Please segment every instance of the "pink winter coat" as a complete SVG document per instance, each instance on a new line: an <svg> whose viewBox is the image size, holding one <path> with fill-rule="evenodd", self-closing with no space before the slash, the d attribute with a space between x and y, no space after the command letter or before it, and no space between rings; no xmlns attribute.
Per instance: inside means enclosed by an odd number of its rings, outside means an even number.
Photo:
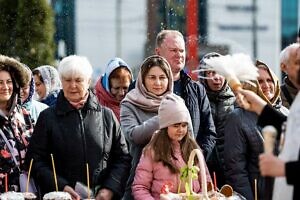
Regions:
<svg viewBox="0 0 300 200"><path fill-rule="evenodd" d="M178 193L177 192L179 184L179 174L172 174L169 168L163 165L162 162L154 162L152 154L148 153L146 155L142 154L141 158L137 167L136 172L132 186L132 194L135 200L150 200L154 199L159 200L160 198L160 194L162 186L167 183L172 183L173 187L170 190L170 192ZM182 157L182 156L178 142L175 149L175 156L177 160L174 159L174 164L180 168L186 166L186 164ZM200 173L199 174L199 179L193 181L193 189L196 193L201 191L200 184L201 186ZM207 169L206 170L207 182L211 182L211 178ZM184 186L182 182L180 192L185 192Z"/></svg>

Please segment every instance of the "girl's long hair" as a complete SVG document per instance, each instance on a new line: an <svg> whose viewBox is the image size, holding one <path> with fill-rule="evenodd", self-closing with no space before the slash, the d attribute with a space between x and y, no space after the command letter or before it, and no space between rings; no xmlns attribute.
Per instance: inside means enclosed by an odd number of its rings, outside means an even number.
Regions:
<svg viewBox="0 0 300 200"><path fill-rule="evenodd" d="M172 142L168 135L167 130L167 128L164 128L155 132L151 140L146 146L144 150L144 154L146 154L150 153L154 160L154 161L163 163L163 165L168 167L172 173L179 173L180 169L176 166L174 166L174 162L171 160L176 160L173 149ZM191 133L188 131L187 133L180 142L180 148L182 155L183 159L187 164L191 151L194 149L200 149L200 148L196 142L191 136Z"/></svg>

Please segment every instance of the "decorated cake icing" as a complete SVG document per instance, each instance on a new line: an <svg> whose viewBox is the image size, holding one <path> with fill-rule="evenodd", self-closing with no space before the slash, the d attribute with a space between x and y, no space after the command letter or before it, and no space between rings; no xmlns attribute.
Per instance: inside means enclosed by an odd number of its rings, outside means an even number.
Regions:
<svg viewBox="0 0 300 200"><path fill-rule="evenodd" d="M71 195L69 193L65 192L52 192L48 193L43 196L43 200L72 200Z"/></svg>
<svg viewBox="0 0 300 200"><path fill-rule="evenodd" d="M11 191L4 193L0 195L0 200L25 200L25 199L22 193L15 192Z"/></svg>

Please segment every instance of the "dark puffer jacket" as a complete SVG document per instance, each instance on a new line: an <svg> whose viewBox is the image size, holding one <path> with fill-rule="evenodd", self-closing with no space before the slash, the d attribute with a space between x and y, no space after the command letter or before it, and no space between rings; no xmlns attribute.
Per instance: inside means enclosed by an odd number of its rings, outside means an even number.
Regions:
<svg viewBox="0 0 300 200"><path fill-rule="evenodd" d="M263 137L261 133L261 129L264 128L257 125L258 116L254 113L249 111L246 111L240 108L236 108L229 116L226 122L225 131L224 150L225 172L226 182L231 185L233 189L245 196L247 200L251 200L254 199L254 180L257 180L258 199L267 199L270 197L271 191L267 190L265 186L266 181L260 174L258 164L258 155L263 152ZM274 96L272 99L268 99L261 88L258 80L253 82L257 86L252 88L252 85L243 85L253 91L274 108L282 113L287 115L288 111L281 103L279 81L273 72L263 63L257 60L256 65L262 68L263 64L263 69L267 70L274 83ZM268 181L268 186L271 186L271 181Z"/></svg>
<svg viewBox="0 0 300 200"><path fill-rule="evenodd" d="M184 100L187 107L190 113L193 127L193 131L197 142L200 146L204 152L204 155L208 158L212 151L215 145L215 138L216 136L215 127L212 116L211 111L209 100L206 93L204 86L200 83L192 80L185 72L181 71L180 76L180 80L182 83L183 92L181 96Z"/></svg>
<svg viewBox="0 0 300 200"><path fill-rule="evenodd" d="M283 81L283 83L280 87L281 89L281 93L280 93L282 101L282 103L285 107L289 109L298 92L298 90L289 79L288 77L285 77Z"/></svg>
<svg viewBox="0 0 300 200"><path fill-rule="evenodd" d="M53 154L57 174L58 188L61 192L67 184L73 188L77 181L87 184L86 169L86 163L89 164L91 184L95 187L100 188L107 188L113 191L114 195L114 199L118 199L122 196L128 176L130 168L130 158L125 140L117 120L112 111L100 105L95 95L89 91L89 96L87 101L82 109L78 110L71 106L64 96L63 91L61 91L58 97L56 105L45 110L39 116L28 151L26 158L27 162L32 158L34 159L32 170L33 176L40 187L43 193L55 190L50 153Z"/></svg>
<svg viewBox="0 0 300 200"><path fill-rule="evenodd" d="M233 110L235 106L235 96L232 91L228 85L225 81L223 88L219 91L213 91L209 89L208 85L204 81L204 85L206 89L207 95L209 99L213 118L216 129L217 136L216 139L216 145L212 154L210 158L207 163L212 176L212 172L215 172L216 174L218 186L219 188L225 184L224 167L224 132L226 120L228 116Z"/></svg>
<svg viewBox="0 0 300 200"><path fill-rule="evenodd" d="M263 186L264 182L260 174L258 166L258 155L263 152L263 141L262 136L260 130L262 129L256 125L257 119L257 115L252 112L246 111L240 108L236 108L229 116L226 122L225 131L224 157L225 161L225 172L226 182L231 185L234 189L236 191L243 195L247 200L251 200L254 199L254 179L257 179L258 189L258 198L263 200L263 195L261 189Z"/></svg>

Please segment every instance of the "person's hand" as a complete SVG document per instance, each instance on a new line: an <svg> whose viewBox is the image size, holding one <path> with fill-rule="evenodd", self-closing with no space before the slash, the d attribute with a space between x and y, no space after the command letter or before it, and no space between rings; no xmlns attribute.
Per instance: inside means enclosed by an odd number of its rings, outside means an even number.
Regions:
<svg viewBox="0 0 300 200"><path fill-rule="evenodd" d="M100 189L96 197L96 200L111 200L113 196L113 192L111 190L104 188L102 189Z"/></svg>
<svg viewBox="0 0 300 200"><path fill-rule="evenodd" d="M236 98L236 102L243 108L249 111L255 112L256 114L260 115L264 107L266 106L267 102L266 102L258 96L258 95L251 91L242 89L240 89L237 91Z"/></svg>
<svg viewBox="0 0 300 200"><path fill-rule="evenodd" d="M75 192L73 188L67 185L65 186L63 191L66 192L67 192L71 195L72 199L73 200L80 200L80 196Z"/></svg>
<svg viewBox="0 0 300 200"><path fill-rule="evenodd" d="M285 162L281 160L277 157L270 153L263 153L265 154L260 154L259 159L259 166L262 176L269 176L274 177L281 176L285 176Z"/></svg>

